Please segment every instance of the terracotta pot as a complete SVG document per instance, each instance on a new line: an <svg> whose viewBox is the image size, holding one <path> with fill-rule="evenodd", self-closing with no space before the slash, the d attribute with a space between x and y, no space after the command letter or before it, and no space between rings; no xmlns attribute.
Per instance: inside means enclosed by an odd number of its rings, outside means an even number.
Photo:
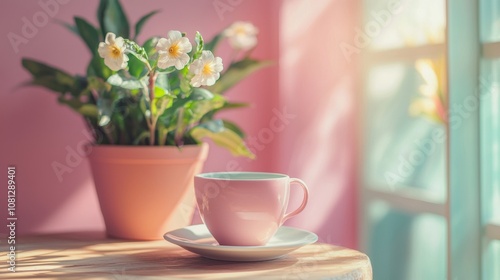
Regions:
<svg viewBox="0 0 500 280"><path fill-rule="evenodd" d="M208 144L186 146L180 149L172 146L155 147L143 146L93 146L89 158L99 202L106 226L107 234L112 237L140 240L152 240L161 239L165 232L186 226L190 224L195 208L193 181L194 175L200 173L208 152Z"/></svg>

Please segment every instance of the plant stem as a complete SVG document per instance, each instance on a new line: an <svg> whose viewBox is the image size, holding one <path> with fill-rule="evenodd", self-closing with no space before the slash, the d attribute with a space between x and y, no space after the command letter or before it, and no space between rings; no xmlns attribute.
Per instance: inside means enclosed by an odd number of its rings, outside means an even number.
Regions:
<svg viewBox="0 0 500 280"><path fill-rule="evenodd" d="M154 91L155 87L155 82L157 74L153 71L152 70L149 74L149 92L150 112L150 127L149 125L150 133L150 145L153 146L155 142L155 132L156 124L155 117L153 113L152 106L154 106L153 102L155 95Z"/></svg>
<svg viewBox="0 0 500 280"><path fill-rule="evenodd" d="M176 130L174 136L174 140L176 145L179 147L183 145L182 136L183 138L184 130L183 120L184 114L184 108L180 108L178 117Z"/></svg>
<svg viewBox="0 0 500 280"><path fill-rule="evenodd" d="M97 102L99 98L99 94L95 89L91 89L91 92L93 99L94 97L95 103L94 105L97 105Z"/></svg>
<svg viewBox="0 0 500 280"><path fill-rule="evenodd" d="M103 127L103 130L108 139L110 144L113 145L115 144L115 142L112 135L111 130L109 126L110 125L107 125Z"/></svg>

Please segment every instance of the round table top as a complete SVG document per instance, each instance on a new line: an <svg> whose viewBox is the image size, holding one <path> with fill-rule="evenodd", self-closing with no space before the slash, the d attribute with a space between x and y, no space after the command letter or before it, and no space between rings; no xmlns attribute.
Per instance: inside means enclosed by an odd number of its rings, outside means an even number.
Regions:
<svg viewBox="0 0 500 280"><path fill-rule="evenodd" d="M372 279L372 272L369 258L364 254L354 250L332 245L317 243L303 247L279 259L261 262L229 262L207 259L187 251L163 240L153 241L131 241L105 238L104 233L67 233L62 234L16 237L16 273L9 272L7 268L0 270L0 278L7 279L339 279ZM5 264L7 254L1 254L0 261Z"/></svg>

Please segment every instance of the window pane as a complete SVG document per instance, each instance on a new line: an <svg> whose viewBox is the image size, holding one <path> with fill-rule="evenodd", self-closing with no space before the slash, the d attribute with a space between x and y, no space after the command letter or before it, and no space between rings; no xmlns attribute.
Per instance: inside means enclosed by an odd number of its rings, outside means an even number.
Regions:
<svg viewBox="0 0 500 280"><path fill-rule="evenodd" d="M418 46L428 44L444 43L445 33L445 14L446 2L443 0L417 0L405 1L383 0L372 0L365 1L364 18L365 19L363 28L357 30L359 36L362 37L371 44L371 48L376 49L386 49Z"/></svg>
<svg viewBox="0 0 500 280"><path fill-rule="evenodd" d="M443 217L427 214L410 214L391 209L385 202L375 201L368 206L368 222L370 235L367 246L368 252L373 265L374 279L399 280L446 279L446 221Z"/></svg>
<svg viewBox="0 0 500 280"><path fill-rule="evenodd" d="M481 65L480 88L480 97L481 165L482 216L483 223L492 223L500 224L500 75L500 59L494 59L492 60L484 59ZM500 2L497 0L481 0L481 38L483 43L494 42L500 41ZM483 253L483 279L500 279L500 240L490 240L484 236L485 251Z"/></svg>
<svg viewBox="0 0 500 280"><path fill-rule="evenodd" d="M485 222L494 221L500 221L500 75L500 59L488 60L482 62L481 87L481 177L483 189L483 219Z"/></svg>
<svg viewBox="0 0 500 280"><path fill-rule="evenodd" d="M485 253L484 264L485 269L484 270L484 274L483 279L500 279L500 240L494 240L496 241L491 241L488 245Z"/></svg>
<svg viewBox="0 0 500 280"><path fill-rule="evenodd" d="M425 114L411 115L412 107L414 103L423 98L420 88L428 86L414 63L393 63L372 67L367 76L365 104L364 113L364 169L364 185L392 190L402 186L410 186L430 191L436 201L445 201L446 193L446 167L445 146L446 138L444 125Z"/></svg>
<svg viewBox="0 0 500 280"><path fill-rule="evenodd" d="M481 6L481 14L480 18L481 22L481 38L483 42L500 41L500 1L496 0L480 0Z"/></svg>

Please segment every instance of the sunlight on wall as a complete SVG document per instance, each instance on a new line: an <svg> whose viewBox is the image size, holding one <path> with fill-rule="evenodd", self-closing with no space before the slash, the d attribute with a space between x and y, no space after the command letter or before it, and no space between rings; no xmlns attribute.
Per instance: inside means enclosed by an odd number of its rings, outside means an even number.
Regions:
<svg viewBox="0 0 500 280"><path fill-rule="evenodd" d="M316 27L317 21L331 6L331 0L315 0L313 5L307 1L295 1L284 1L281 9L283 17L287 17L282 19L282 25L287 27L280 29L281 33L282 43L284 46L293 48L297 46L296 41L307 38L307 34L313 32ZM288 18L287 15L293 15ZM303 11L299 13L296 11Z"/></svg>
<svg viewBox="0 0 500 280"><path fill-rule="evenodd" d="M344 0L335 1L325 0L315 1L295 0L282 2L280 21L280 104L297 116L280 136L279 165L280 171L302 179L309 184L311 194L308 206L303 213L286 224L294 226L303 226L319 234L320 241L356 247L356 207L354 178L355 150L355 77L356 62L347 60L339 47L343 42L351 42L355 32L351 27L357 25L356 1ZM296 205L302 196L298 192L292 195L292 205Z"/></svg>
<svg viewBox="0 0 500 280"><path fill-rule="evenodd" d="M345 117L352 109L352 101L349 97L349 86L348 81L340 82L336 89L327 92L325 100L318 104L317 113L309 119L310 125L304 128L300 134L295 137L291 155L288 169L300 172L302 178L306 179L316 198L314 204L321 205L321 211L316 213L316 218L307 220L308 227L320 229L335 210L335 206L344 195L343 186L350 185L349 178L345 175L350 173L354 162L351 153L347 150L346 145L338 133L344 129L342 123L346 121ZM333 171L332 164L336 164Z"/></svg>

